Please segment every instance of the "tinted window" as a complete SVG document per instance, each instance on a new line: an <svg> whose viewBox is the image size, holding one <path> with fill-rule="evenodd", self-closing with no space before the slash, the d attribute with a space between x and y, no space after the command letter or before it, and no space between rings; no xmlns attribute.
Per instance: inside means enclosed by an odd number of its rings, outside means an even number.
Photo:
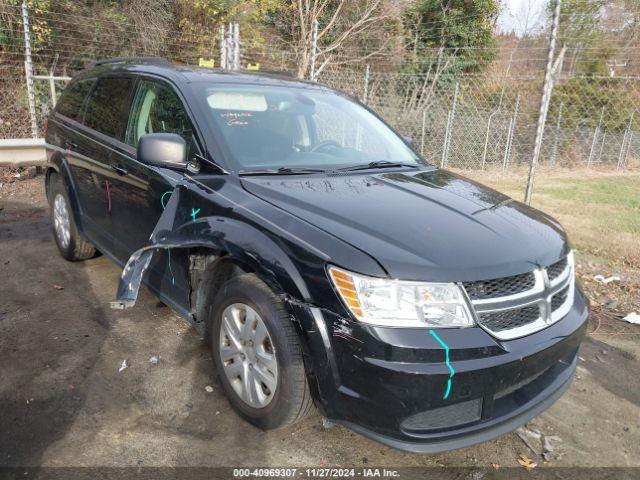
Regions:
<svg viewBox="0 0 640 480"><path fill-rule="evenodd" d="M60 114L77 121L82 121L82 109L84 101L90 90L94 80L91 80L84 80L73 83L64 90L60 99L57 105L56 111Z"/></svg>
<svg viewBox="0 0 640 480"><path fill-rule="evenodd" d="M170 87L157 82L144 80L140 82L134 101L127 131L126 143L136 148L139 140L143 135L151 133L174 133L183 137L187 143L188 157L196 151L193 128L179 97Z"/></svg>
<svg viewBox="0 0 640 480"><path fill-rule="evenodd" d="M133 78L124 78L108 77L99 79L95 87L89 97L85 119L85 124L89 127L106 135L116 138L121 139L122 126L128 112L130 92L133 81Z"/></svg>

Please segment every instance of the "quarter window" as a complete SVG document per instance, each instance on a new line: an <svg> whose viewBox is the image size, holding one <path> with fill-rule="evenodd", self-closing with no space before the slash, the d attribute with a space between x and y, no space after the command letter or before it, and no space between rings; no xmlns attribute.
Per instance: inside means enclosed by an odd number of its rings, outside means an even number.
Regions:
<svg viewBox="0 0 640 480"><path fill-rule="evenodd" d="M89 97L85 119L85 124L89 127L101 133L118 139L122 139L122 127L125 121L129 106L130 95L133 79L128 77L106 77L98 80L97 84Z"/></svg>
<svg viewBox="0 0 640 480"><path fill-rule="evenodd" d="M154 81L142 80L139 85L134 101L127 130L126 143L136 148L141 137L146 134L153 133L172 133L177 134L184 138L187 144L187 158L197 151L193 128L180 99L176 93L169 87Z"/></svg>

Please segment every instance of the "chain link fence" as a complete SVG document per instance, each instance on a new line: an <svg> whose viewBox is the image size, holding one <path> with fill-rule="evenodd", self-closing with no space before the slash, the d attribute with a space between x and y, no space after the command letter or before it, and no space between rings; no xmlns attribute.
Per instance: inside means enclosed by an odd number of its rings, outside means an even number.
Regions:
<svg viewBox="0 0 640 480"><path fill-rule="evenodd" d="M402 134L412 137L416 146L427 159L439 165L470 169L501 168L528 163L531 159L541 92L542 76L526 76L462 75L439 82L426 75L363 71L336 70L322 73L318 81L357 97L378 113ZM635 114L640 104L640 78L582 77L560 77L553 93L543 139L540 162L552 166L603 166L622 168L640 159L640 126Z"/></svg>
<svg viewBox="0 0 640 480"><path fill-rule="evenodd" d="M499 75L492 68L483 74L440 75L436 73L418 74L379 71L373 65L365 68L326 68L317 80L357 97L380 115L401 133L412 138L415 146L430 161L441 166L468 169L507 169L530 162L533 150L544 73L520 75L512 69L509 74ZM586 77L559 75L552 96L542 144L540 164L563 166L600 166L620 169L637 164L640 157L640 116L636 113L640 105L640 78ZM43 122L70 76L96 58L130 55L161 55L179 63L195 65L200 57L217 58L218 52L216 28L202 35L154 41L160 30L148 31L138 28L125 19L111 20L113 27L99 32L89 28L89 18L57 19L53 23L45 12L29 12L31 35L37 37L43 25L59 25L59 31L47 31L50 42L44 47L34 49L32 59L34 114L39 137L43 132ZM0 30L13 29L14 37L22 41L0 48L0 138L24 138L33 136L27 84L24 24L19 6L9 11L12 22L0 23ZM276 64L291 58L290 52L271 53ZM243 59L249 58L251 52L243 52Z"/></svg>

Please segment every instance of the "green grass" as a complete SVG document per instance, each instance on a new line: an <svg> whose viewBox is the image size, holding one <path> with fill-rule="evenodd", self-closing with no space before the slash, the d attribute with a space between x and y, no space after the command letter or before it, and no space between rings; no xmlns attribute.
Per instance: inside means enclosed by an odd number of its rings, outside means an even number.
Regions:
<svg viewBox="0 0 640 480"><path fill-rule="evenodd" d="M561 185L553 186L546 186L543 184L537 193L550 195L560 199L566 199L588 203L602 204L606 203L629 209L640 209L640 179L635 176L630 178L626 177L578 179L564 179L556 181Z"/></svg>
<svg viewBox="0 0 640 480"><path fill-rule="evenodd" d="M603 228L613 227L616 231L640 234L640 177L630 177L574 179L563 179L552 185L540 185L536 195L543 196L560 201L558 206L569 210L569 214L577 208L580 210L579 214L587 214L591 211L595 213L595 221ZM604 210L603 206L611 206ZM543 202L548 205L547 201Z"/></svg>
<svg viewBox="0 0 640 480"><path fill-rule="evenodd" d="M583 251L603 258L612 263L628 263L640 266L640 176L636 173L602 173L586 170L543 170L538 171L531 205L556 217L565 227L574 246ZM526 173L516 172L509 175L497 175L489 172L479 173L466 171L464 174L520 200L522 200Z"/></svg>

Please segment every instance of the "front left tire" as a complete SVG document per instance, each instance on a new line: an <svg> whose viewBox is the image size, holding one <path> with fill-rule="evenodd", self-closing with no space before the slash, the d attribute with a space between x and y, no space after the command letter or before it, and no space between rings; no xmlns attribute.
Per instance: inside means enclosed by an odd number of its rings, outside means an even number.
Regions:
<svg viewBox="0 0 640 480"><path fill-rule="evenodd" d="M276 429L295 423L309 414L313 405L305 371L301 347L290 317L281 299L262 281L254 274L249 273L234 277L221 286L214 298L207 318L209 342L212 348L214 365L226 396L234 409L247 421L264 430Z"/></svg>

